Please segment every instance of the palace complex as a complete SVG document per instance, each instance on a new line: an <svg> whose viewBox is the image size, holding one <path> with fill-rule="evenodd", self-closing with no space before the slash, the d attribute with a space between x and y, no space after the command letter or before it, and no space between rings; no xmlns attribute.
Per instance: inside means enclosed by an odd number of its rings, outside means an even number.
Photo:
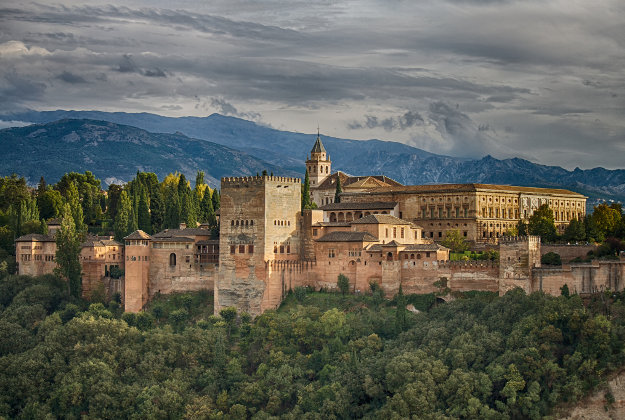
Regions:
<svg viewBox="0 0 625 420"><path fill-rule="evenodd" d="M565 283L572 292L587 293L604 288L622 290L625 283L625 261L599 261L583 264L567 263L573 258L584 255L595 246L542 246L538 237L511 237L505 234L544 203L554 210L557 227L562 230L571 220L585 217L585 196L566 190L479 184L454 184L405 186L385 176L349 176L341 172L332 173L330 158L318 136L306 164L309 175L311 198L319 208L301 210L301 179L273 176L222 178L219 239L212 239L210 230L205 226L170 229L151 235L138 230L124 238L124 245L106 237L91 237L82 245L83 291L85 297L102 286L108 293L121 292L126 311L139 311L155 294L206 289L214 290L215 311L231 306L254 315L278 306L288 292L298 286L334 289L339 274L347 275L352 293L365 293L375 281L389 297L394 295L401 285L405 293L429 293L443 290L458 291L480 290L502 293L519 286L528 293L540 290L557 295ZM55 265L54 223L50 223L50 235L26 235L15 240L19 274L37 275L51 272ZM500 261L449 261L449 249L439 245L448 230L457 229L465 239L477 246L498 249ZM541 267L540 256L548 251L560 252L565 263L562 267ZM336 182L341 184L340 202L335 202ZM125 272L121 278L113 278L112 268Z"/></svg>

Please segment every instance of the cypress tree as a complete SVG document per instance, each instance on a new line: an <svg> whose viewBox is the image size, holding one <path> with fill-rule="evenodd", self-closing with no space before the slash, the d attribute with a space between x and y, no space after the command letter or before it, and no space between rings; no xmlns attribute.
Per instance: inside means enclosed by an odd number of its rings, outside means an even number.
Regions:
<svg viewBox="0 0 625 420"><path fill-rule="evenodd" d="M67 287L68 297L80 298L81 294L81 266L79 260L80 246L79 235L76 228L72 210L70 205L66 203L63 208L61 225L59 230L56 235L56 242L57 248L55 257L57 265L55 269L55 273L67 281Z"/></svg>
<svg viewBox="0 0 625 420"><path fill-rule="evenodd" d="M116 240L120 241L130 232L128 231L129 223L130 217L131 219L132 205L130 199L126 191L125 190L121 193L120 197L117 210L117 214L113 226Z"/></svg>
<svg viewBox="0 0 625 420"><path fill-rule="evenodd" d="M340 179L340 174L341 173L337 172L337 180L335 194L334 202L336 203L340 203L340 194L342 193L342 189Z"/></svg>
<svg viewBox="0 0 625 420"><path fill-rule="evenodd" d="M44 193L47 189L47 185L45 180L43 176L41 176L38 186L37 192L37 196L39 196Z"/></svg>
<svg viewBox="0 0 625 420"><path fill-rule="evenodd" d="M161 189L157 186L154 190L151 197L150 202L150 213L151 225L153 232L160 232L163 228L165 216L165 206Z"/></svg>
<svg viewBox="0 0 625 420"><path fill-rule="evenodd" d="M216 218L215 211L213 205L213 200L211 196L210 190L207 189L202 200L201 205L201 211L203 215L202 223L208 223L213 228L216 224Z"/></svg>
<svg viewBox="0 0 625 420"><path fill-rule="evenodd" d="M180 202L177 188L173 184L167 187L165 199L166 206L165 219L165 228L178 228L180 221Z"/></svg>
<svg viewBox="0 0 625 420"><path fill-rule="evenodd" d="M395 325L396 333L398 334L405 331L407 325L406 318L406 300L403 291L401 283L399 289L397 296L397 304Z"/></svg>
<svg viewBox="0 0 625 420"><path fill-rule="evenodd" d="M308 170L306 170L305 174L305 178L303 186L302 193L301 206L302 210L311 208L310 189L310 183Z"/></svg>
<svg viewBox="0 0 625 420"><path fill-rule="evenodd" d="M220 207L220 194L219 190L215 189L212 194L212 202L214 211L217 211Z"/></svg>
<svg viewBox="0 0 625 420"><path fill-rule="evenodd" d="M148 202L147 192L145 188L143 188L141 194L139 201L138 210L138 228L151 235L152 231L151 220L149 211Z"/></svg>
<svg viewBox="0 0 625 420"><path fill-rule="evenodd" d="M77 182L71 182L67 191L67 203L69 204L72 216L74 221L77 234L79 235L86 231L84 220L83 209L79 199L78 189L76 183Z"/></svg>

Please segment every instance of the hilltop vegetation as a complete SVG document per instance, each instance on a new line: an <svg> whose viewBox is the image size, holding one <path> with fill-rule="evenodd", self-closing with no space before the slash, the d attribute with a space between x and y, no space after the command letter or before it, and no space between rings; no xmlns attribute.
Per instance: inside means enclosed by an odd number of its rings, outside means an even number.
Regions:
<svg viewBox="0 0 625 420"><path fill-rule="evenodd" d="M10 276L0 280L0 415L9 418L226 418L230 419L309 418L471 418L478 419L541 418L561 402L574 402L599 385L608 373L623 365L625 336L625 294L606 294L586 307L578 296L556 298L537 293L527 296L517 289L500 298L486 293L469 295L448 304L430 307L435 299L419 299L425 312L413 315L376 296L362 296L299 291L289 296L278 311L269 311L252 321L249 316L225 309L220 317L212 316L212 295L206 292L158 298L141 314L123 314L118 301L88 304L79 300L67 301L62 282L51 276L36 278Z"/></svg>

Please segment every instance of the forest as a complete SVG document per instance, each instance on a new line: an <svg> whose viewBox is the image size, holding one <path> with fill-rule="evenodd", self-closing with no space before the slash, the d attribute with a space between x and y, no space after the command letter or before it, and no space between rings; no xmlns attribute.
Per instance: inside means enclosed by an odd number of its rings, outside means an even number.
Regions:
<svg viewBox="0 0 625 420"><path fill-rule="evenodd" d="M354 295L295 289L277 310L270 310L255 319L232 308L224 308L218 316L213 315L212 293L202 292L157 297L143 313L123 313L118 296L109 302L88 302L66 296L64 282L51 275L38 278L9 275L0 280L0 415L5 418L132 419L334 419L363 418L476 419L541 418L577 401L592 390L599 389L609 375L625 363L625 293L606 292L584 300L576 295L548 296L539 292L526 296L519 288L501 297L483 291L456 295L456 300L441 305L433 295L399 295L387 301L375 286L368 294ZM404 308L411 302L420 312L414 313Z"/></svg>

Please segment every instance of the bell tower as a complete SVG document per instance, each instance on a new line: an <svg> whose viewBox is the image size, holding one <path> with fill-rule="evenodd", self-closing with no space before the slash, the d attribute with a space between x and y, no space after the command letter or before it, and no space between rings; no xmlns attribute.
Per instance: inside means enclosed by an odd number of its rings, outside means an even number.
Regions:
<svg viewBox="0 0 625 420"><path fill-rule="evenodd" d="M310 154L310 158L306 160L306 165L309 176L310 184L310 188L317 188L331 173L331 161L320 138L318 127L318 135Z"/></svg>

